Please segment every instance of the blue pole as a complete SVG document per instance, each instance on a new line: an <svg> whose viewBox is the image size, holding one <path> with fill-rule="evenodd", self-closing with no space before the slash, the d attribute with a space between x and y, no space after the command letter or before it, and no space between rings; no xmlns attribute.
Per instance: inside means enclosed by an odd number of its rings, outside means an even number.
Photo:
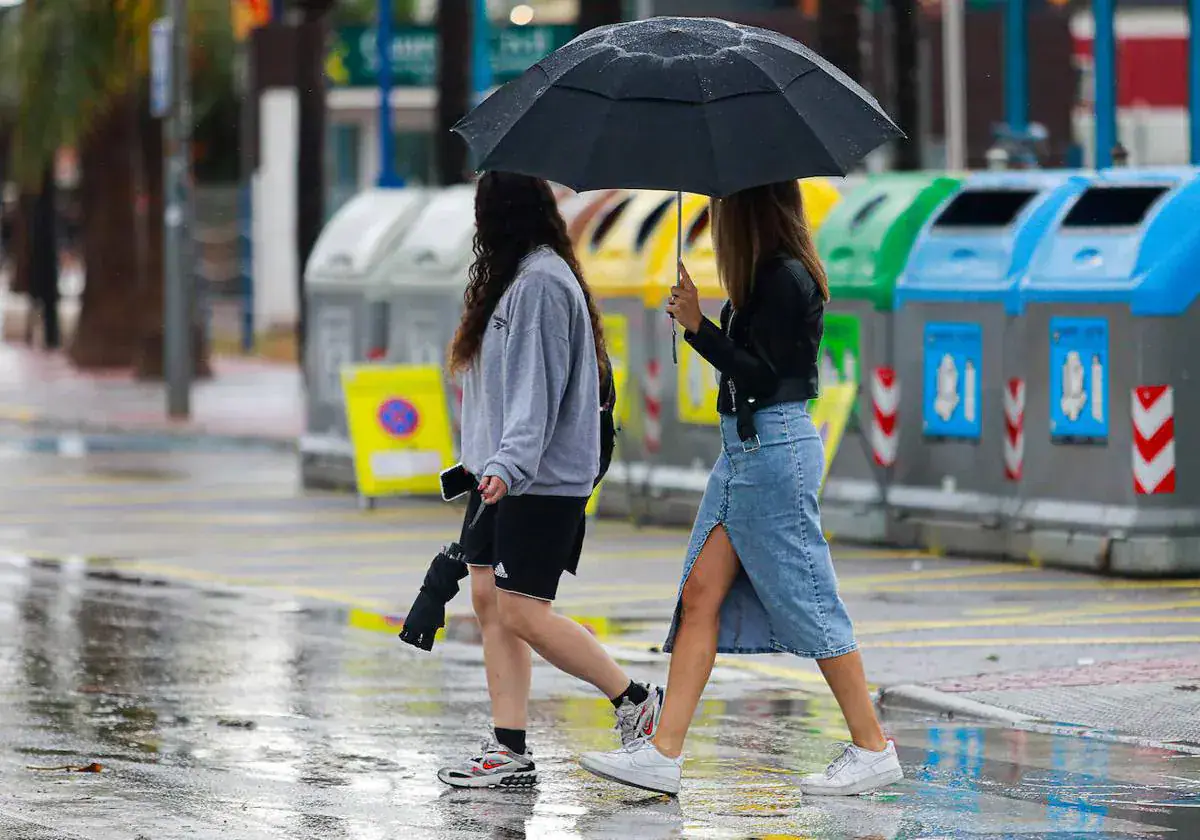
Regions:
<svg viewBox="0 0 1200 840"><path fill-rule="evenodd" d="M474 7L472 33L472 46L471 65L472 87L475 105L482 101L493 84L493 77L491 69L491 52L490 48L491 30L487 7L487 0L474 0Z"/></svg>
<svg viewBox="0 0 1200 840"><path fill-rule="evenodd" d="M379 104L378 121L380 164L378 183L379 188L403 187L404 183L396 171L395 148L391 106L392 76L391 54L392 50L392 13L391 0L378 0L378 14L376 40L378 71Z"/></svg>
<svg viewBox="0 0 1200 840"><path fill-rule="evenodd" d="M1112 151L1117 139L1116 98L1116 49L1115 26L1115 0L1093 0L1094 31L1095 127L1095 164L1097 169L1112 167Z"/></svg>
<svg viewBox="0 0 1200 840"><path fill-rule="evenodd" d="M1005 53L1004 80L1005 114L1009 130L1014 138L1022 136L1028 131L1028 67L1027 0L1007 0L1004 36Z"/></svg>
<svg viewBox="0 0 1200 840"><path fill-rule="evenodd" d="M1189 115L1190 137L1190 160L1193 165L1200 165L1200 0L1188 0L1189 19L1190 25L1189 50Z"/></svg>

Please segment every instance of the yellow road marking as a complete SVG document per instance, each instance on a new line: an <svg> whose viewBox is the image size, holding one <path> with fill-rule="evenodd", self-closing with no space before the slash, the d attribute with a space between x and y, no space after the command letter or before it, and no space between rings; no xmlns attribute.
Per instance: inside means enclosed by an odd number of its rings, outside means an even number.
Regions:
<svg viewBox="0 0 1200 840"><path fill-rule="evenodd" d="M0 405L0 420L19 423L28 423L37 419L38 415L34 410L26 406L12 405Z"/></svg>
<svg viewBox="0 0 1200 840"><path fill-rule="evenodd" d="M1074 609L1033 613L1033 607L1023 610L1028 614L1009 617L972 619L956 618L918 621L862 622L855 626L859 635L871 635L942 629L957 629L970 627L1019 626L1056 626L1059 621L1087 618L1097 618L1099 623L1103 623L1101 616L1118 616L1134 613L1168 611L1200 608L1200 600L1179 600L1139 604L1094 604Z"/></svg>
<svg viewBox="0 0 1200 840"><path fill-rule="evenodd" d="M825 681L821 675L801 668L791 667L739 656L719 655L715 663L720 666L755 673L760 675L804 684L826 686ZM651 645L645 642L626 642L611 640L605 642L605 646L616 649L647 653Z"/></svg>

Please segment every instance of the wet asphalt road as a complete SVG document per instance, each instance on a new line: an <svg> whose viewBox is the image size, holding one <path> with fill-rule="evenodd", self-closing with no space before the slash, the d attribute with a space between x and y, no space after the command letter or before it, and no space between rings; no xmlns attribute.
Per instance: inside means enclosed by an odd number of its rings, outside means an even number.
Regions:
<svg viewBox="0 0 1200 840"><path fill-rule="evenodd" d="M846 800L800 799L793 776L822 767L844 730L831 698L791 659L722 660L696 727L683 795L675 802L613 787L577 770L574 755L614 744L610 705L546 666L536 667L531 742L544 778L537 792L450 792L432 774L481 740L489 720L480 654L467 627L427 655L398 644L376 612L406 601L425 561L455 517L442 506L416 506L360 515L346 498L297 492L293 460L277 453L168 445L160 441L45 438L16 432L0 439L0 632L0 838L302 838L715 838L1200 837L1200 758L1103 742L919 718L889 720L911 780L884 795ZM1084 650L1125 657L1194 645L1174 619L1191 615L1196 586L1099 587L1093 579L1015 566L846 549L839 567L876 677L884 672L973 673L1025 655L1070 662ZM591 558L616 570L623 584L570 581L571 596L639 679L661 679L665 663L645 650L661 634L683 535L601 523L592 531ZM48 769L96 763L99 774Z"/></svg>

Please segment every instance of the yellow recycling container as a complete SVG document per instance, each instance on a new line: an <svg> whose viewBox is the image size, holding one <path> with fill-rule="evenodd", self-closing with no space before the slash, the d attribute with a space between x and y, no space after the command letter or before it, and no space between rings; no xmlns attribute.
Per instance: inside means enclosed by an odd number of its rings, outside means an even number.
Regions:
<svg viewBox="0 0 1200 840"><path fill-rule="evenodd" d="M377 497L395 495L440 495L440 472L454 464L448 407L442 369L436 365L365 365L343 366L341 373L358 494L361 502L369 508Z"/></svg>

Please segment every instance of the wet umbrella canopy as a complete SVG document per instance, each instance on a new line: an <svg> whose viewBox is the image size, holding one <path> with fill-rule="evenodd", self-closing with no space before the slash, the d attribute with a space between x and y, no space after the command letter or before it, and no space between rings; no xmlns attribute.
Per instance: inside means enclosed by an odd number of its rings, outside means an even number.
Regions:
<svg viewBox="0 0 1200 840"><path fill-rule="evenodd" d="M570 42L494 93L454 128L469 143L476 169L509 171L545 178L580 191L598 188L665 189L720 197L757 185L818 175L842 176L876 146L903 135L867 91L804 45L773 31L704 18L655 18L591 30Z"/></svg>

